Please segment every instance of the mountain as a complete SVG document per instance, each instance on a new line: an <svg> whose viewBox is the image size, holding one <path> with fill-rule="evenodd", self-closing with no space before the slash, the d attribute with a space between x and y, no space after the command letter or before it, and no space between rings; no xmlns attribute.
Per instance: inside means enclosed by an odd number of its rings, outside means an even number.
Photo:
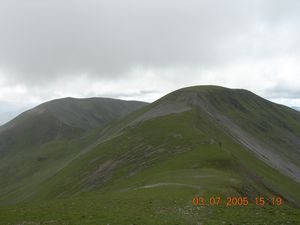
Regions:
<svg viewBox="0 0 300 225"><path fill-rule="evenodd" d="M88 138L86 135L95 128L99 129L111 122L118 119L147 104L147 103L135 101L127 101L105 98L89 98L85 99L67 98L51 100L21 114L11 121L0 127L0 198L19 189L23 189L26 184L31 184L29 188L33 188L48 176L49 176L62 164L69 160L81 150L84 140ZM34 172L38 173L35 179ZM21 198L25 198L22 194ZM34 183L31 179L35 180Z"/></svg>
<svg viewBox="0 0 300 225"><path fill-rule="evenodd" d="M55 139L64 138L71 139L79 136L90 129L102 126L135 110L145 105L143 102L131 101L126 101L104 98L90 98L86 99L64 98L47 102L23 113L14 119L2 126L0 126L0 154L6 150L10 150L18 145L22 145L22 148L29 146L30 147L48 142Z"/></svg>
<svg viewBox="0 0 300 225"><path fill-rule="evenodd" d="M31 172L25 176L29 178L8 188L10 180L0 186L2 195L0 199L2 202L0 218L4 224L10 223L15 224L26 221L35 224L41 223L66 224L204 224L299 224L300 214L300 113L287 107L270 102L246 90L232 89L215 86L196 86L178 90L167 95L158 100L131 113L125 117L102 128L96 128L87 133L84 137L70 143L55 144L35 152L36 160L21 162ZM67 160L63 160L58 163L54 159L62 158L52 154L53 151L73 155ZM204 197L205 205L193 206L192 200L196 196ZM241 205L230 200L235 197L241 197ZM7 173L7 168L0 167L2 174ZM51 175L46 172L50 167ZM14 202L21 203L10 206ZM71 154L76 148L76 154ZM43 161L43 166L37 166ZM16 169L10 167L11 172Z"/></svg>

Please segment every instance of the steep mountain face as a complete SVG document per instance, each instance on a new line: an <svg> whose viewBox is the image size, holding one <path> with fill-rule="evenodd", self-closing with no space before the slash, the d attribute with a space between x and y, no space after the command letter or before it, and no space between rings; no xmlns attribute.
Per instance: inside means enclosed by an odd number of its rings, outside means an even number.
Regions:
<svg viewBox="0 0 300 225"><path fill-rule="evenodd" d="M35 200L46 201L47 208L41 205L41 212L47 210L47 219L57 217L56 211L63 212L78 211L69 217L63 217L59 220L73 224L79 221L85 224L92 224L96 222L116 224L247 224L261 224L268 220L273 222L269 224L284 224L286 220L292 224L299 219L299 210L293 207L300 207L300 113L287 107L270 102L246 90L229 89L215 86L196 86L178 90L130 114L116 123L111 124L102 129L93 130L83 138L67 143L55 143L33 153L37 158L24 164L28 169L27 180L21 183L15 182L13 190L4 184L0 188L2 194L0 202L29 202ZM202 196L208 201L211 196L220 196L223 200L230 196L247 196L252 204L248 208L204 207L199 210L191 205L191 200L195 194ZM281 208L266 208L263 213L255 204L256 196L264 196L266 200L278 195L283 198L285 206ZM54 161L47 159L60 159L64 157L50 153L54 149L61 154L73 155L69 160L60 161L53 167ZM32 221L37 210L36 205L28 205L28 209L36 210L27 216L27 221ZM51 174L45 173L46 169L53 168ZM80 213L84 204L84 218ZM14 222L24 221L20 216ZM47 202L54 198L60 199L53 202ZM40 180L41 175L48 178ZM0 171L5 172L0 165ZM15 172L15 167L9 169ZM72 154L76 148L76 154ZM40 166L41 161L44 166Z"/></svg>
<svg viewBox="0 0 300 225"><path fill-rule="evenodd" d="M193 87L172 93L169 97L171 101L180 102L187 107L200 109L207 113L215 122L221 126L239 143L249 150L256 154L256 156L281 172L300 182L300 113L285 106L275 104L257 96L250 92L245 90L233 90L216 87L204 87L200 89ZM160 111L168 111L168 109L162 110ZM184 107L180 107L182 110Z"/></svg>

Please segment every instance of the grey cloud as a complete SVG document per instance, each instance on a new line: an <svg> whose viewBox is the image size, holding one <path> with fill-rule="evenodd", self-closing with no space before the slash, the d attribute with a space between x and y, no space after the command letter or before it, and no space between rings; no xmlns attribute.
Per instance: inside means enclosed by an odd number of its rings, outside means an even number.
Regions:
<svg viewBox="0 0 300 225"><path fill-rule="evenodd" d="M134 99L134 97L139 96L144 96L148 95L157 94L160 92L156 90L138 90L134 91L134 90L128 93L120 92L108 93L110 92L106 93L106 95L107 97L121 99L127 98L131 98Z"/></svg>
<svg viewBox="0 0 300 225"><path fill-rule="evenodd" d="M267 1L262 1L258 2L257 6L262 8L261 9L264 13L259 15L260 19L260 20L264 20L269 22L272 23L278 23L285 22L293 20L298 20L299 22L299 18L300 2L297 0L286 0L288 1L280 0L265 0Z"/></svg>
<svg viewBox="0 0 300 225"><path fill-rule="evenodd" d="M103 96L152 100L169 91L186 85L209 84L216 84L234 87L249 88L270 98L299 98L299 83L292 81L300 70L295 62L291 66L285 65L300 58L299 34L300 18L300 1L294 0L125 0L0 0L0 100L41 102L53 98L67 96L83 97L96 96ZM279 75L283 72L290 82L282 82L285 78ZM281 62L281 58L289 59Z"/></svg>
<svg viewBox="0 0 300 225"><path fill-rule="evenodd" d="M5 0L0 2L0 68L17 80L27 83L41 83L48 82L61 76L72 76L80 74L87 74L93 76L111 77L119 76L138 66L147 68L158 67L171 67L175 65L200 66L198 67L217 66L244 56L252 52L250 42L237 40L236 36L246 34L260 22L260 17L267 11L272 11L258 1L226 1L166 0L162 1L154 0L150 1L136 0L113 1L104 0L100 1L88 0L81 1L61 0L44 1L30 0L26 1L18 0ZM285 4L293 5L294 1ZM269 1L268 6L273 5Z"/></svg>
<svg viewBox="0 0 300 225"><path fill-rule="evenodd" d="M278 98L293 99L300 99L300 91L299 87L291 87L283 84L281 85L276 85L275 87L266 90L266 95L264 95L268 98L274 99Z"/></svg>

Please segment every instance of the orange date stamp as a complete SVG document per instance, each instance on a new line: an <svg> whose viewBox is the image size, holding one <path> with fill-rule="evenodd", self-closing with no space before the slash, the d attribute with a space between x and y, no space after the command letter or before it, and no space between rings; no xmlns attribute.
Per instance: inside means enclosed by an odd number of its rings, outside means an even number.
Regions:
<svg viewBox="0 0 300 225"><path fill-rule="evenodd" d="M205 198L201 196L196 195L192 200L192 204L195 206L219 206L224 205L227 207L231 207L236 206L245 207L252 203L253 204L259 206L263 206L267 204L270 205L276 206L280 206L284 203L282 197L278 196L274 196L270 198L267 198L263 196L258 196L253 199L250 200L247 196L231 196L224 198L217 196L210 196L209 198Z"/></svg>

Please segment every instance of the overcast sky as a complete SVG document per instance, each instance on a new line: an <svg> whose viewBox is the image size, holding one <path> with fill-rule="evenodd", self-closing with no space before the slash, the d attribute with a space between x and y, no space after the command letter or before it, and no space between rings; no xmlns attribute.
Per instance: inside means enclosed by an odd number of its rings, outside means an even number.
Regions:
<svg viewBox="0 0 300 225"><path fill-rule="evenodd" d="M0 0L0 102L6 102L0 109L0 115L11 106L27 108L47 100L68 96L79 97L101 96L125 99L152 101L171 91L183 87L193 85L215 84L235 88L243 88L248 89L270 100L292 106L300 106L300 1L276 0L152 0Z"/></svg>

